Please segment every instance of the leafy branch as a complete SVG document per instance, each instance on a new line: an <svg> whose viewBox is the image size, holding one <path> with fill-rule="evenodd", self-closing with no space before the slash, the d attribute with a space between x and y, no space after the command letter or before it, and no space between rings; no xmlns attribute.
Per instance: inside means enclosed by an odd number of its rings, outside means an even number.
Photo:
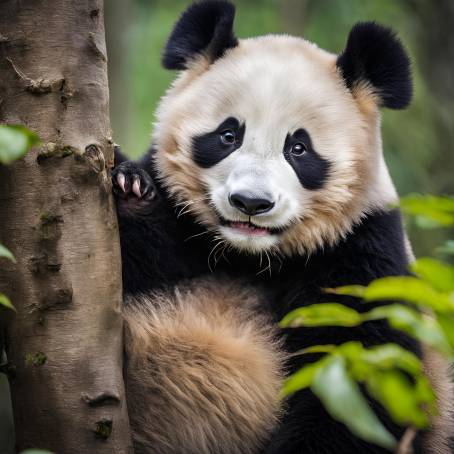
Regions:
<svg viewBox="0 0 454 454"><path fill-rule="evenodd" d="M329 413L348 427L350 431L365 440L389 449L396 448L397 442L383 425L369 405L359 385L363 387L367 394L382 405L396 423L412 431L428 427L432 416L437 413L436 398L418 357L394 343L367 348L358 342L348 342L338 346L332 345L313 346L296 353L302 355L310 353L318 353L322 355L319 360L307 365L287 378L282 389L282 398L309 387L317 395ZM410 266L411 276L395 276L378 279L366 286L352 285L325 290L329 293L360 298L366 302L397 302L376 307L366 312L360 312L338 303L321 303L299 308L286 315L280 324L283 328L329 326L353 327L375 320L385 320L394 328L402 331L439 352L450 360L454 359L454 266L432 258L420 258ZM417 217L419 225L431 228L437 226L454 226L454 198L412 195L401 200L401 209L406 213ZM454 241L449 241L443 249L444 253L454 253Z"/></svg>

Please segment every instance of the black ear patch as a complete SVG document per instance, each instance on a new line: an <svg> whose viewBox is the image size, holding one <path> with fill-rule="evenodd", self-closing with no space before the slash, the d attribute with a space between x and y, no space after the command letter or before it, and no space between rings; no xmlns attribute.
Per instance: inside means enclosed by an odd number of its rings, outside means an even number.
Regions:
<svg viewBox="0 0 454 454"><path fill-rule="evenodd" d="M350 32L345 50L338 57L337 64L349 89L354 89L357 84L363 82L371 84L374 90L381 100L383 106L395 109L402 109L409 105L412 95L412 86L410 60L403 46L392 30L372 22L357 23Z"/></svg>
<svg viewBox="0 0 454 454"><path fill-rule="evenodd" d="M187 69L187 63L197 55L203 52L213 61L222 56L225 50L237 46L238 42L233 33L233 25L235 13L235 8L233 4L224 0L204 0L193 4L184 12L176 24L165 48L162 58L162 64L167 69Z"/></svg>

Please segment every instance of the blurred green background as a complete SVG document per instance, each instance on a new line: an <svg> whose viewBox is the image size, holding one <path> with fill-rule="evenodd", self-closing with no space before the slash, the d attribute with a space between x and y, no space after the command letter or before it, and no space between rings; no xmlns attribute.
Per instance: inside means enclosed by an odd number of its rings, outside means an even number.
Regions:
<svg viewBox="0 0 454 454"><path fill-rule="evenodd" d="M454 34L454 0L313 0L237 0L236 34L241 38L270 33L287 33L302 36L328 50L337 53L343 49L350 28L358 21L374 20L393 27L398 32L411 54L415 81L415 95L413 105L406 111L383 111L383 131L385 155L400 195L412 192L443 194L454 194ZM180 12L191 2L183 0L105 0L111 106L111 120L114 139L130 157L139 157L149 145L154 111L158 101L176 74L161 69L160 52ZM6 381L0 377L0 454L12 453L12 427ZM428 254L451 233L437 230L421 230L409 225L412 242L418 255Z"/></svg>
<svg viewBox="0 0 454 454"><path fill-rule="evenodd" d="M287 33L301 36L336 54L343 49L349 30L358 21L372 20L394 27L411 54L415 84L415 96L411 107L404 111L383 110L383 131L385 155L394 180L401 195L413 192L443 194L454 194L454 114L454 34L451 27L454 22L454 1L450 0L341 0L237 0L236 33L240 38L272 33ZM107 0L106 5L106 21L111 99L111 120L114 139L130 157L139 157L149 145L154 112L158 101L176 74L160 67L160 53L175 21L183 9L192 2L185 0ZM436 245L441 243L448 233L435 230L421 231L409 226L413 244L418 255L430 253Z"/></svg>

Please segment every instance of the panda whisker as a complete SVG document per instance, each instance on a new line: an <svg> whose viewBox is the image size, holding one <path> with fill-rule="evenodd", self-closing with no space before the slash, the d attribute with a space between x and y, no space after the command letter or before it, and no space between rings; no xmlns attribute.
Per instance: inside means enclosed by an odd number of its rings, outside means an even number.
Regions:
<svg viewBox="0 0 454 454"><path fill-rule="evenodd" d="M207 234L211 233L210 232L209 230L206 230L200 233L196 234L190 236L184 240L185 242L197 237Z"/></svg>
<svg viewBox="0 0 454 454"><path fill-rule="evenodd" d="M177 220L183 213L191 204L192 203L188 202L186 203L181 207L183 208L180 208L177 215Z"/></svg>
<svg viewBox="0 0 454 454"><path fill-rule="evenodd" d="M223 257L223 253L226 247L226 241L224 240L223 239L221 248L216 251L214 255L215 265L216 266L220 259L221 258Z"/></svg>
<svg viewBox="0 0 454 454"><path fill-rule="evenodd" d="M180 211L177 215L177 219L178 219L182 216L188 213L194 213L194 212L191 208L187 207L186 207L181 210Z"/></svg>
<svg viewBox="0 0 454 454"><path fill-rule="evenodd" d="M211 263L210 260L212 255L218 247L224 243L226 241L222 239L219 239L219 237L217 237L218 241L211 250L208 256L208 260L207 258L208 263L208 267L211 273L213 273L214 269L211 267ZM214 267L216 267L217 263L217 261L215 261Z"/></svg>
<svg viewBox="0 0 454 454"><path fill-rule="evenodd" d="M282 269L283 263L283 259L282 255L281 255L279 250L277 248L272 251L273 258L274 257L278 260L279 264L279 267L278 272L280 273Z"/></svg>
<svg viewBox="0 0 454 454"><path fill-rule="evenodd" d="M190 213L194 213L194 212L190 207L195 204L200 202L207 201L210 206L212 203L211 199L209 195L207 195L202 197L190 200L186 200L176 203L175 206L176 208L181 206L177 214L177 219L178 219L185 214Z"/></svg>
<svg viewBox="0 0 454 454"><path fill-rule="evenodd" d="M230 264L230 262L225 254L223 253L228 252L231 250L231 246L226 242L222 250L222 256L227 263Z"/></svg>
<svg viewBox="0 0 454 454"><path fill-rule="evenodd" d="M188 204L192 204L206 200L210 200L209 196L202 196L204 197L196 198L197 199L184 200L176 203L175 206L179 206Z"/></svg>
<svg viewBox="0 0 454 454"><path fill-rule="evenodd" d="M266 257L267 257L268 262L268 266L261 270L256 274L257 276L268 270L271 278L272 270L271 263L271 259L267 251L262 251L264 252Z"/></svg>
<svg viewBox="0 0 454 454"><path fill-rule="evenodd" d="M271 259L268 253L268 252L265 251L265 254L268 260L268 266L270 277L271 277L272 272Z"/></svg>

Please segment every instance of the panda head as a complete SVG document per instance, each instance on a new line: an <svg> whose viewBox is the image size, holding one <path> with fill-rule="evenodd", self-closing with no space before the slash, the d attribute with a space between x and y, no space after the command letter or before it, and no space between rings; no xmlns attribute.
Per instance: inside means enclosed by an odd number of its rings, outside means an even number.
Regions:
<svg viewBox="0 0 454 454"><path fill-rule="evenodd" d="M254 253L278 251L285 254L308 253L339 240L367 213L384 208L397 198L382 155L379 107L401 109L409 104L412 92L409 60L401 44L392 31L374 23L359 23L351 30L345 49L340 55L331 54L300 38L276 34L238 41L233 32L234 6L225 0L205 0L191 5L177 22L163 54L163 64L166 68L180 70L180 74L162 100L158 109L154 140L157 146L156 164L162 181L179 205L192 213L198 221L237 250Z"/></svg>

